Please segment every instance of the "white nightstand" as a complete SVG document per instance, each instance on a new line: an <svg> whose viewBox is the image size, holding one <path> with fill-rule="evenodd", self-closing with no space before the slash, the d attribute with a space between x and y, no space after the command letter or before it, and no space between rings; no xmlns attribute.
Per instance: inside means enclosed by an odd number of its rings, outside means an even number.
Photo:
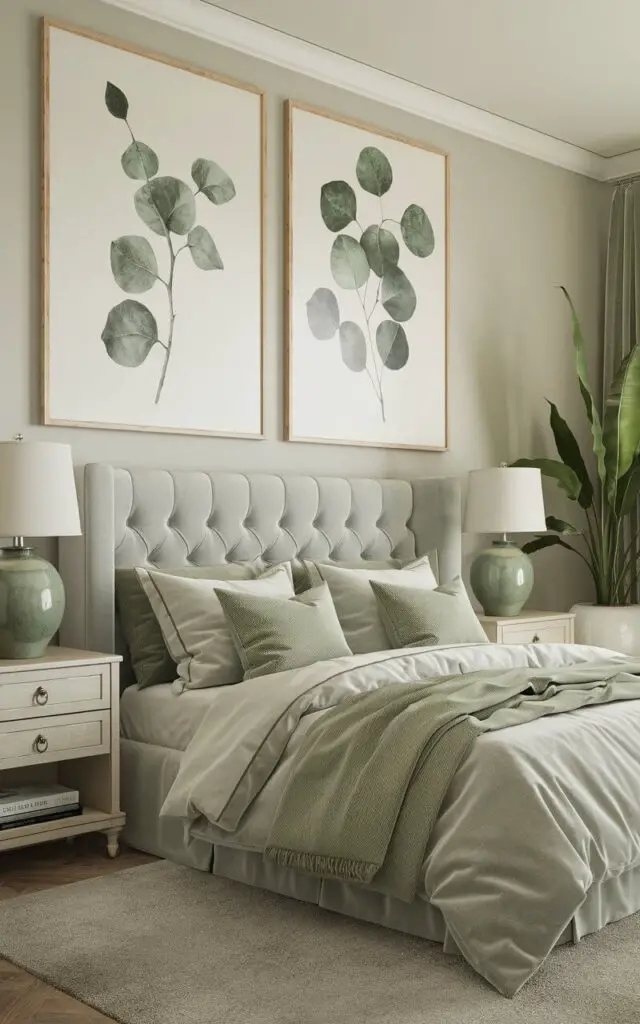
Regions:
<svg viewBox="0 0 640 1024"><path fill-rule="evenodd" d="M126 821L119 804L119 656L61 648L50 647L44 657L27 660L0 660L0 789L18 785L56 782L79 790L82 813L76 816L0 831L0 851L100 831L106 833L108 854L113 857L117 856L119 835Z"/></svg>
<svg viewBox="0 0 640 1024"><path fill-rule="evenodd" d="M524 610L518 616L508 617L498 617L479 615L479 619L490 641L495 643L508 644L547 642L574 643L574 614Z"/></svg>

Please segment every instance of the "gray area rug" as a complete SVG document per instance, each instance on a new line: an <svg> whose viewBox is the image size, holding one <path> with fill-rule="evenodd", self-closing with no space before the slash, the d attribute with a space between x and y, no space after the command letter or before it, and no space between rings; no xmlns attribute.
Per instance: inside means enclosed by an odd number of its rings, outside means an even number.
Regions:
<svg viewBox="0 0 640 1024"><path fill-rule="evenodd" d="M0 955L125 1024L552 1024L637 1024L640 1020L640 914L608 928L599 934L555 951L538 974L513 1001L502 998L458 958L446 957L438 945L342 917L316 907L163 862L6 901L0 907Z"/></svg>

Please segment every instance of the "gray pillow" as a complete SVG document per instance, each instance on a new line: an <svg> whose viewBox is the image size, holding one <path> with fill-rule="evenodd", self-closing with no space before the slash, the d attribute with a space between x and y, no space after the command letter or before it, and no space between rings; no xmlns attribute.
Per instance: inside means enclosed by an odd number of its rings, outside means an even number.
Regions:
<svg viewBox="0 0 640 1024"><path fill-rule="evenodd" d="M287 600L275 597L263 597L252 594L218 590L218 597L226 618L229 629L245 671L245 679L309 665L316 662L352 654L345 640L327 585L323 584Z"/></svg>
<svg viewBox="0 0 640 1024"><path fill-rule="evenodd" d="M377 601L381 620L393 648L465 643L490 643L472 606L461 578L457 577L452 581L431 591L397 586L374 581L370 584Z"/></svg>
<svg viewBox="0 0 640 1024"><path fill-rule="evenodd" d="M176 678L176 665L167 648L159 625L148 598L133 567L132 569L115 569L115 591L119 620L129 650L131 665L139 688L171 682ZM177 569L160 569L156 571L179 577L216 580L253 579L257 575L250 564L230 563L216 566L192 567Z"/></svg>
<svg viewBox="0 0 640 1024"><path fill-rule="evenodd" d="M243 671L219 601L220 592L229 590L282 597L293 596L293 587L289 563L283 563L265 572L258 579L238 580L185 579L143 569L136 570L138 576L160 626L168 650L176 664L173 687L175 692L182 693L184 689L195 689L233 684L242 680Z"/></svg>
<svg viewBox="0 0 640 1024"><path fill-rule="evenodd" d="M316 569L328 586L347 642L354 654L370 653L388 649L389 645L384 627L381 623L376 600L370 586L371 580L409 587L423 587L429 590L437 588L437 581L431 568L428 556L424 556L401 569L342 568L334 564L315 563Z"/></svg>
<svg viewBox="0 0 640 1024"><path fill-rule="evenodd" d="M302 564L306 579L305 587L313 587L320 585L323 581L321 567L326 565L353 570L377 570L398 569L402 568L403 563L398 559L391 558L387 560L362 560L345 561L339 560L335 561L329 560L319 561L303 560Z"/></svg>

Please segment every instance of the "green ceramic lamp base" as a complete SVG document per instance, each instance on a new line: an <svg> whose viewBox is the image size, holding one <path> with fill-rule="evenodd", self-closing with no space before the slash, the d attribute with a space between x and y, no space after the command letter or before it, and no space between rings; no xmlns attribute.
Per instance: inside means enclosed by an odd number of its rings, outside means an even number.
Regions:
<svg viewBox="0 0 640 1024"><path fill-rule="evenodd" d="M65 606L64 585L55 567L34 553L33 549L24 547L0 548L0 659L36 658L42 656L61 623Z"/></svg>
<svg viewBox="0 0 640 1024"><path fill-rule="evenodd" d="M471 566L470 579L472 589L486 615L511 617L518 615L531 593L534 578L532 563L528 556L513 543L508 541L494 541L491 547L477 555Z"/></svg>

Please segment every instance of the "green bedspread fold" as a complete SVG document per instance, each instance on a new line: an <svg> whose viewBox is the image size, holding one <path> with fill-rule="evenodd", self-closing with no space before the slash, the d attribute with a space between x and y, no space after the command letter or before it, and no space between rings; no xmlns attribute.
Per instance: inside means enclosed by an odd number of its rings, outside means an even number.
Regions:
<svg viewBox="0 0 640 1024"><path fill-rule="evenodd" d="M640 660L627 662L622 672L619 662L577 665L547 673L540 669L485 670L462 675L439 677L404 685L386 685L364 695L350 696L323 716L310 730L296 755L275 818L264 855L278 864L320 877L365 884L373 890L410 902L415 898L428 841L455 772L480 734L597 704L640 698Z"/></svg>

